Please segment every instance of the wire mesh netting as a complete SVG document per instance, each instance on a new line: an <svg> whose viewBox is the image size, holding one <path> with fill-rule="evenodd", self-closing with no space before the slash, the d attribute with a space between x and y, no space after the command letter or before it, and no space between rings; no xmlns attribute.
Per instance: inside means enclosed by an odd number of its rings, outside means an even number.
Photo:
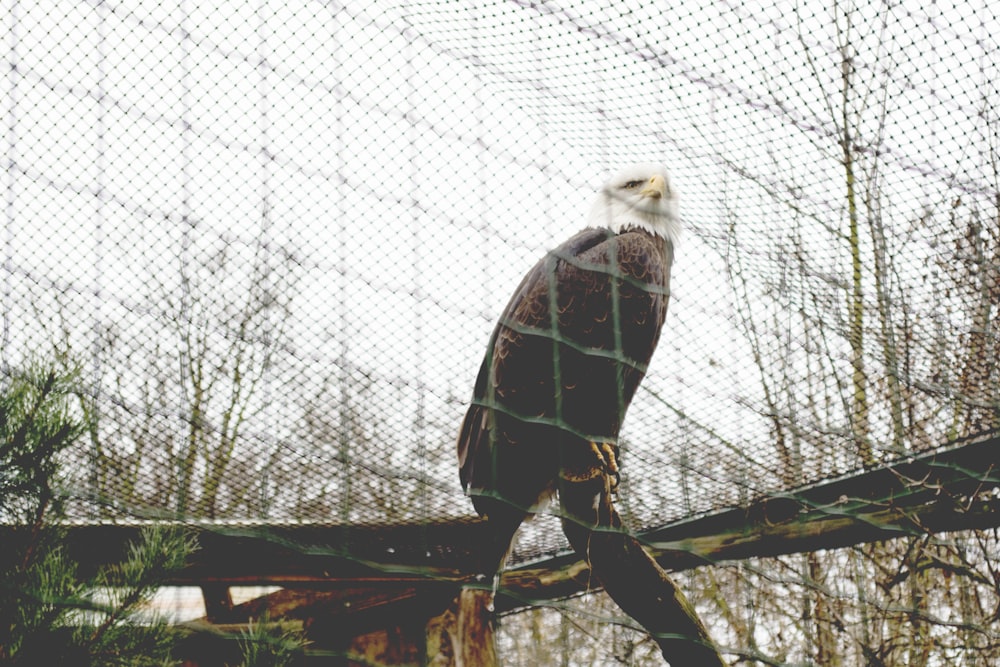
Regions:
<svg viewBox="0 0 1000 667"><path fill-rule="evenodd" d="M752 3L502 2L45 2L5 0L5 209L2 245L2 367L7 375L30 359L53 358L81 373L81 403L97 420L74 454L71 487L76 518L152 517L383 525L467 520L474 514L458 483L454 442L490 332L521 276L548 250L584 225L591 198L609 174L637 159L664 162L680 194L684 235L675 256L670 307L660 344L623 426L621 507L633 529L642 530L982 436L1000 427L1000 375L995 321L1000 301L1000 10L989 3L789 2ZM558 525L542 518L518 542L516 562L566 549Z"/></svg>

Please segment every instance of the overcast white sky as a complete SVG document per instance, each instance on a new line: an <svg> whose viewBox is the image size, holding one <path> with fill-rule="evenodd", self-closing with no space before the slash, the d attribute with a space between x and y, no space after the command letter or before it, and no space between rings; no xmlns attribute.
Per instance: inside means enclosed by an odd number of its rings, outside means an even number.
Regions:
<svg viewBox="0 0 1000 667"><path fill-rule="evenodd" d="M181 263L198 264L224 247L248 263L256 240L295 250L299 263L288 340L296 368L275 372L268 414L257 426L280 440L296 410L282 398L282 382L292 376L316 382L343 358L391 390L385 407L403 434L413 429L417 409L457 424L492 324L520 277L544 250L581 227L593 192L605 177L627 161L657 159L669 165L679 192L687 233L677 254L670 316L649 377L627 423L653 461L675 462L685 448L664 446L689 437L701 448L705 484L735 475L732 463L752 477L774 469L753 361L738 329L725 267L730 222L738 224L741 256L751 272L781 273L783 260L768 253L804 228L817 265L842 272L844 255L827 230L842 225L842 174L830 110L839 89L841 22L836 21L829 1L753 3L548 2L217 2L4 0L6 205L3 236L4 362L15 363L45 339L39 323L68 307L73 340L81 351L92 347L98 323L112 322L133 339L155 339L163 333L163 305L150 298L151 286L177 287ZM987 198L978 113L996 97L998 12L982 3L849 3L859 78L889 83L883 191L893 220L913 222L959 196ZM934 250L934 239L900 225L894 232L908 240L913 278ZM247 276L236 269L218 284L218 295L238 294ZM795 190L802 208L797 215L765 192ZM711 428L715 436L693 433L678 411ZM442 471L451 465L450 450L440 456Z"/></svg>

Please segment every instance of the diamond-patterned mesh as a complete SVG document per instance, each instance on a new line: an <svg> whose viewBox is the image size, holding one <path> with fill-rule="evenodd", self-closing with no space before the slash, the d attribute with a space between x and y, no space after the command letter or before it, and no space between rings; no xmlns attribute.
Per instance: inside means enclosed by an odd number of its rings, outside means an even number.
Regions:
<svg viewBox="0 0 1000 667"><path fill-rule="evenodd" d="M998 15L989 3L901 4L743 3L523 2L284 3L36 2L5 2L5 201L0 278L4 372L35 356L79 366L98 427L76 452L74 487L79 517L152 516L373 524L469 518L473 510L459 489L453 441L491 328L520 277L545 250L582 227L593 191L623 163L652 158L666 163L679 190L686 233L674 266L672 300L660 348L625 423L622 506L637 530L934 448L999 426L1000 412L996 315L1000 302ZM558 530L543 520L528 530L518 557L538 555L562 545Z"/></svg>

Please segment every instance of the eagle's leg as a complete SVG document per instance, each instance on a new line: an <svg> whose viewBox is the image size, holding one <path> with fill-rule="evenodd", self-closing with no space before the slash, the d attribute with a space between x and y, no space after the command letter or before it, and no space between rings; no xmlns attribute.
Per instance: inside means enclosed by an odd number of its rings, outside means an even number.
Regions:
<svg viewBox="0 0 1000 667"><path fill-rule="evenodd" d="M686 665L694 667L722 667L724 663L692 606L682 592L635 538L623 530L621 520L613 504L611 475L602 470L588 479L573 479L561 474L559 492L563 515L562 520L564 532L579 555L589 563L592 573L623 611L645 627L659 645L666 660L672 665ZM569 469L579 472L576 466L570 465ZM575 456L563 457L572 460Z"/></svg>
<svg viewBox="0 0 1000 667"><path fill-rule="evenodd" d="M611 492L616 492L619 484L620 478L618 459L618 446L609 442L587 441L587 454L583 457L563 457L561 464L561 476L564 480L575 481L586 481L604 475L611 481Z"/></svg>
<svg viewBox="0 0 1000 667"><path fill-rule="evenodd" d="M618 460L618 446L614 444L605 442L597 443L591 441L590 445L597 450L597 454L601 460L603 469L607 474L611 483L611 491L616 492L620 482L620 476Z"/></svg>
<svg viewBox="0 0 1000 667"><path fill-rule="evenodd" d="M482 581L491 581L493 598L498 591L500 576L512 546L514 537L519 527L528 515L525 510L498 498L481 496L477 501L476 507L485 514L488 534L486 539L482 544L478 554L475 575Z"/></svg>

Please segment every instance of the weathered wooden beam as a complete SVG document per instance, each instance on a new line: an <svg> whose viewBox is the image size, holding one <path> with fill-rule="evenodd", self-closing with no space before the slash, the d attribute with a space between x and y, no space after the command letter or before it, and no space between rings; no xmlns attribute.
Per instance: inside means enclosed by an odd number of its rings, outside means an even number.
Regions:
<svg viewBox="0 0 1000 667"><path fill-rule="evenodd" d="M967 508L947 507L947 500L927 504L921 507L898 508L892 507L876 511L842 515L805 512L802 517L773 524L765 523L756 524L749 530L734 530L713 534L672 539L666 531L647 537L648 542L662 564L676 570L724 560L738 560L753 557L764 557L845 547L911 535L932 534L962 530L995 528L1000 524L1000 502L995 499L973 500Z"/></svg>
<svg viewBox="0 0 1000 667"><path fill-rule="evenodd" d="M721 524L701 535L679 528L645 533L640 537L661 565L674 572L711 563L840 547L908 535L1000 526L1000 499L972 497L962 506L945 496L920 506L903 509L894 505L879 509L871 503L866 511L844 511L844 507L810 508L799 502L800 512L788 515L785 504L781 519L762 511L751 524L744 518L726 528ZM436 605L457 592L462 578L380 577L314 581L295 580L291 585L332 589L318 593L305 593L294 598L302 610L289 616L297 619L319 613L351 620L359 631L398 621L415 610L407 604L433 595ZM499 595L495 603L499 611L508 611L545 600L562 598L597 587L586 564L571 554L506 571L502 577ZM234 613L243 616L250 607L235 608ZM293 592L283 592L282 596L294 597Z"/></svg>
<svg viewBox="0 0 1000 667"><path fill-rule="evenodd" d="M788 492L765 497L743 508L724 510L705 517L686 520L643 533L642 538L676 569L719 561L768 556L842 547L920 533L991 528L1000 525L994 490L1000 488L1000 439L993 438Z"/></svg>
<svg viewBox="0 0 1000 667"><path fill-rule="evenodd" d="M725 510L681 521L638 535L663 568L676 571L720 562L845 547L909 535L1000 527L1000 502L995 493L1000 487L1000 439L993 438L781 494L767 496L745 507ZM572 553L505 573L497 608L510 609L522 606L529 600L549 599L577 592L590 581L589 570Z"/></svg>
<svg viewBox="0 0 1000 667"><path fill-rule="evenodd" d="M1000 488L1000 438L991 438L784 493L764 497L744 507L726 509L640 533L638 537L666 569L677 570L723 561L841 547L917 533L1000 527L1000 509L995 490ZM201 547L187 569L166 583L197 586L274 585L322 590L350 589L367 591L384 585L421 594L454 595L469 576L477 546L485 539L485 524L474 519L382 526L279 525L264 523L213 524L177 523L197 532ZM591 585L588 568L571 553L510 570L504 576L497 608L508 609L577 593ZM67 549L85 574L123 557L128 541L137 538L141 525L69 525ZM18 527L0 527L0 544L19 537Z"/></svg>
<svg viewBox="0 0 1000 667"><path fill-rule="evenodd" d="M493 593L489 590L473 588L463 588L458 597L457 628L455 636L458 644L455 648L455 667L497 667L499 663L496 649L494 631L494 616L492 608Z"/></svg>
<svg viewBox="0 0 1000 667"><path fill-rule="evenodd" d="M153 522L162 525L172 524L196 534L199 547L184 570L172 576L167 585L199 586L203 584L337 586L343 581L457 579L463 576L478 544L484 539L486 526L479 519L465 518L446 521L404 524L354 526L252 522L142 521L86 524L77 522L66 527L66 548L85 575L123 558L130 542L138 539L143 526ZM16 526L0 526L0 539L16 539L19 532Z"/></svg>
<svg viewBox="0 0 1000 667"><path fill-rule="evenodd" d="M666 570L679 571L704 565L755 557L764 557L850 546L908 535L1000 527L1000 499L976 500L963 510L931 504L923 508L904 511L890 509L848 516L829 516L811 519L801 518L772 524L762 523L700 536L655 541L646 535L644 540L649 551ZM589 568L572 554L527 567L517 568L504 573L497 602L498 610L509 611L542 600L565 597L597 586L591 581Z"/></svg>

